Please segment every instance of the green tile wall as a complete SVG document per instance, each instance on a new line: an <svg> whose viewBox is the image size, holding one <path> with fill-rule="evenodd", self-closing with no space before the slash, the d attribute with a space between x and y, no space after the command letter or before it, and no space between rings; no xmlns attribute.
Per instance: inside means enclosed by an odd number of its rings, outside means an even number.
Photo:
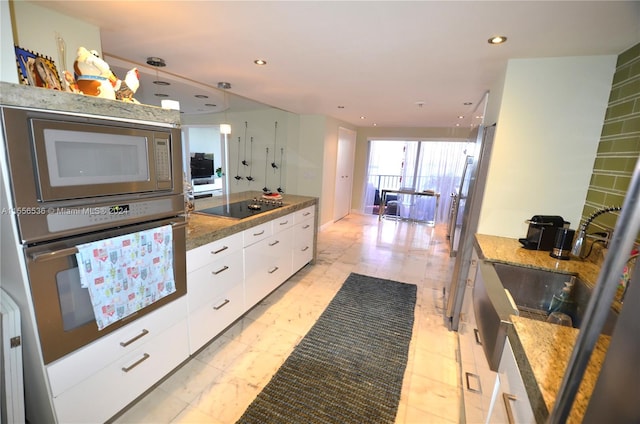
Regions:
<svg viewBox="0 0 640 424"><path fill-rule="evenodd" d="M582 214L582 222L587 219L593 212L608 206L615 206L622 205L635 166L640 156L640 43L619 55L606 114L587 196ZM618 215L612 213L599 216L591 224L589 232L601 231L614 228Z"/></svg>

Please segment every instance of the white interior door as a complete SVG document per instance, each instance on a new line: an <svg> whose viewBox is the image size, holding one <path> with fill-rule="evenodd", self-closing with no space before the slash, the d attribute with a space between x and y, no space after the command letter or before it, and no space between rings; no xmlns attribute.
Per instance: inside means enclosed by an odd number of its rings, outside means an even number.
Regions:
<svg viewBox="0 0 640 424"><path fill-rule="evenodd" d="M355 156L356 136L355 131L340 127L338 131L337 159L336 176L334 207L334 222L349 214L351 209L353 174Z"/></svg>

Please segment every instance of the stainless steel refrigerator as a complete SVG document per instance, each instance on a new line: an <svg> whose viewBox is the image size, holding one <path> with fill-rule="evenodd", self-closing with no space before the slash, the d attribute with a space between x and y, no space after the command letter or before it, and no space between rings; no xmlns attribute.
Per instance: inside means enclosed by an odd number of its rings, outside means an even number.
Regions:
<svg viewBox="0 0 640 424"><path fill-rule="evenodd" d="M455 257L458 249L462 226L463 218L466 202L468 197L471 180L471 176L475 165L475 157L467 154L461 177L461 182L456 192L451 194L451 206L447 229L447 238L449 239L450 251L450 256ZM476 131L474 138L478 135Z"/></svg>
<svg viewBox="0 0 640 424"><path fill-rule="evenodd" d="M452 330L457 330L466 285L466 281L470 265L474 242L474 236L477 231L478 223L486 181L490 157L496 127L494 123L490 126L480 127L477 132L476 139L475 153L467 162L464 175L458 194L459 199L464 199L464 204L458 206L455 218L456 222L461 218L461 226L453 225L451 220L449 226L452 231L449 235L451 245L456 244L455 263L452 280L450 286L447 301L446 315ZM451 233L455 238L451 241Z"/></svg>

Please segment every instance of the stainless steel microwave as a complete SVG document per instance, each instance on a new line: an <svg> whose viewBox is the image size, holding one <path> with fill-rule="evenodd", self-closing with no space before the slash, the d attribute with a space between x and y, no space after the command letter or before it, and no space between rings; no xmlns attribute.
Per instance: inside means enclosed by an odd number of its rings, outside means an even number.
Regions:
<svg viewBox="0 0 640 424"><path fill-rule="evenodd" d="M95 208L99 211L119 210L120 205L125 205L138 215L150 214L149 220L175 215L175 209L184 207L182 197L182 148L179 128L168 124L153 124L130 120L127 121L18 108L2 108L1 115L14 204L23 241L30 241L76 234L91 226L92 230L127 223L128 216L111 214L107 223L87 218L88 214L68 208ZM63 215L66 214L84 216L86 222Z"/></svg>

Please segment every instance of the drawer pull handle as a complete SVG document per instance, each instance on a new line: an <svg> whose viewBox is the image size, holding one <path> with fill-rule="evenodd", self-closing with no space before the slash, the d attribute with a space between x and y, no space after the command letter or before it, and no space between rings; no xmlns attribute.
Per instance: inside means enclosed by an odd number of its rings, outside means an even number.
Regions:
<svg viewBox="0 0 640 424"><path fill-rule="evenodd" d="M212 271L213 276L214 275L217 275L230 268L227 266L223 266L222 268L216 271Z"/></svg>
<svg viewBox="0 0 640 424"><path fill-rule="evenodd" d="M307 224L302 227L303 229L307 229L311 226L308 224Z"/></svg>
<svg viewBox="0 0 640 424"><path fill-rule="evenodd" d="M308 250L309 248L309 246L306 246L300 250L303 252L304 252Z"/></svg>
<svg viewBox="0 0 640 424"><path fill-rule="evenodd" d="M479 331L477 328L474 328L474 334L476 342L478 345L482 345L482 342L480 338Z"/></svg>
<svg viewBox="0 0 640 424"><path fill-rule="evenodd" d="M122 371L127 372L131 371L132 369L136 367L144 361L148 359L150 356L149 354L145 353L144 352L143 356L131 365L127 367L121 367Z"/></svg>
<svg viewBox="0 0 640 424"><path fill-rule="evenodd" d="M310 212L307 212L303 213L303 217L304 215L305 217L310 215L312 213Z"/></svg>
<svg viewBox="0 0 640 424"><path fill-rule="evenodd" d="M124 342L120 342L120 344L122 347L126 347L137 340L141 338L149 333L149 331L145 329L143 329L140 334Z"/></svg>
<svg viewBox="0 0 640 424"><path fill-rule="evenodd" d="M275 267L267 272L270 274L273 274L275 272L280 268L276 266L277 267Z"/></svg>
<svg viewBox="0 0 640 424"><path fill-rule="evenodd" d="M467 390L471 392L482 394L480 379L478 375L467 372L465 372ZM470 377L474 378L477 382L477 389L471 387Z"/></svg>
<svg viewBox="0 0 640 424"><path fill-rule="evenodd" d="M221 304L214 306L213 307L214 310L218 310L220 309L229 303L230 301L229 299L225 299Z"/></svg>
<svg viewBox="0 0 640 424"><path fill-rule="evenodd" d="M279 240L275 240L274 242L270 243L269 242L269 246L274 246L278 244L279 242Z"/></svg>
<svg viewBox="0 0 640 424"><path fill-rule="evenodd" d="M513 411L511 407L511 401L515 401L517 400L517 396L507 393L503 393L503 398L505 405L507 415L508 423L511 424L515 424L515 421Z"/></svg>
<svg viewBox="0 0 640 424"><path fill-rule="evenodd" d="M223 246L223 247L215 251L211 251L211 254L215 255L216 254L220 253L228 249L228 246Z"/></svg>
<svg viewBox="0 0 640 424"><path fill-rule="evenodd" d="M263 230L257 233L253 233L253 236L259 236L263 234L264 234L265 230Z"/></svg>
<svg viewBox="0 0 640 424"><path fill-rule="evenodd" d="M278 224L282 226L283 225L287 225L288 223L288 219L287 221L281 222Z"/></svg>

